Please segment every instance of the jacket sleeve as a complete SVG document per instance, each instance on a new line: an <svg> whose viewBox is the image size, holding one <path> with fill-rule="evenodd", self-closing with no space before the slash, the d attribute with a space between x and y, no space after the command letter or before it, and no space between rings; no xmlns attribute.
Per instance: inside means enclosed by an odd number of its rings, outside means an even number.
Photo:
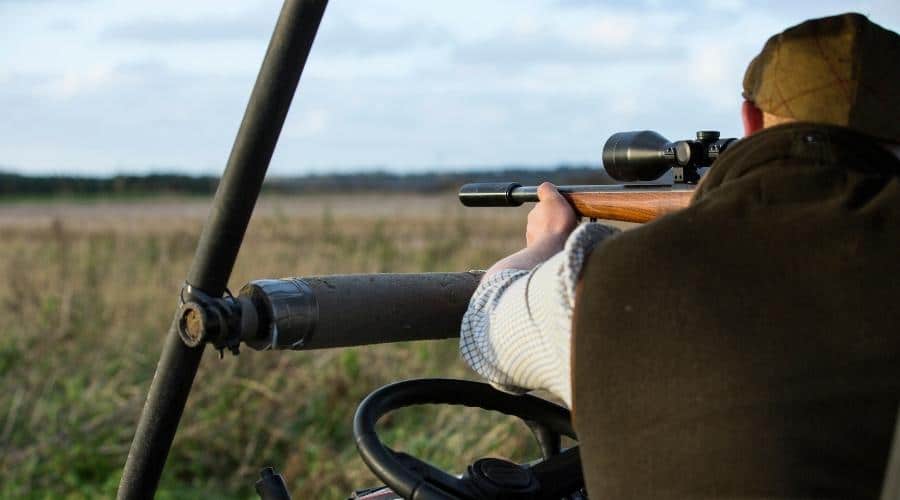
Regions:
<svg viewBox="0 0 900 500"><path fill-rule="evenodd" d="M575 297L575 288L585 257L596 244L614 233L615 229L599 224L584 224L574 231L567 241L564 250L531 270L505 270L491 276L478 287L463 318L460 339L461 357L479 374L501 390L520 393L532 390L545 390L571 405L570 352L572 314Z"/></svg>

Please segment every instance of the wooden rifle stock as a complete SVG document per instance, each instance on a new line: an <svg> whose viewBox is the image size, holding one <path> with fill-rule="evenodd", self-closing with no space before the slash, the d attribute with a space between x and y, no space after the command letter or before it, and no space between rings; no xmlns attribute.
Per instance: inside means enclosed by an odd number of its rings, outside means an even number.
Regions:
<svg viewBox="0 0 900 500"><path fill-rule="evenodd" d="M578 214L584 217L599 219L641 223L650 221L656 218L679 210L688 206L693 195L693 188L657 186L596 185L557 186L560 192L570 203ZM537 186L522 186L515 183L477 183L464 185L461 189L459 195L461 202L467 206L518 206L526 202L538 202Z"/></svg>
<svg viewBox="0 0 900 500"><path fill-rule="evenodd" d="M587 192L561 193L572 204L576 212L584 217L600 219L642 223L684 208L689 204L693 194L690 190L627 190L612 192Z"/></svg>

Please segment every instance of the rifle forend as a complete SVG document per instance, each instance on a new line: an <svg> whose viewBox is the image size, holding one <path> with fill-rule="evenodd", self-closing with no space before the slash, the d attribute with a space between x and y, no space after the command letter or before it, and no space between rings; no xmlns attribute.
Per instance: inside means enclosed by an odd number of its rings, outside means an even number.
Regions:
<svg viewBox="0 0 900 500"><path fill-rule="evenodd" d="M578 185L569 185L556 187L573 207L578 215L589 218L642 223L681 209L688 205L693 195L693 188L684 186ZM459 193L459 198L463 205L473 207L518 206L526 202L538 202L537 186L523 186L511 183L476 183L463 185Z"/></svg>

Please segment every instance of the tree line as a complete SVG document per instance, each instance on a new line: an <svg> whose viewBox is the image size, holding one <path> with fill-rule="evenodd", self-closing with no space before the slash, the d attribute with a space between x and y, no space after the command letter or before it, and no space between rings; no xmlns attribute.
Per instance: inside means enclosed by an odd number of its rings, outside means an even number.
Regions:
<svg viewBox="0 0 900 500"><path fill-rule="evenodd" d="M521 168L466 171L413 173L369 172L330 174L315 174L292 177L269 177L264 184L262 192L282 194L369 192L427 193L453 191L465 183L514 181L524 185L535 184L548 180L558 184L601 184L614 182L600 167L581 165L539 169ZM212 176L193 176L174 174L118 175L110 177L50 176L32 176L0 172L0 196L58 196L73 195L102 196L175 194L180 195L209 195L215 192L219 178Z"/></svg>

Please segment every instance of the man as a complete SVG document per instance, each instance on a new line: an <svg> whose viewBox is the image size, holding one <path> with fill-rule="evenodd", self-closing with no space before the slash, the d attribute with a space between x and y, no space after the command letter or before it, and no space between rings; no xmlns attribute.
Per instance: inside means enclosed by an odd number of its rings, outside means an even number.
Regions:
<svg viewBox="0 0 900 500"><path fill-rule="evenodd" d="M730 148L703 179L689 208L623 234L594 223L576 227L576 215L551 184L540 186L540 202L528 217L527 248L496 263L486 274L463 321L460 351L470 365L494 384L508 390L547 389L573 408L588 489L593 498L876 498L881 490L900 399L900 207L900 37L856 13L803 22L770 39L745 73L742 115L747 137Z"/></svg>

